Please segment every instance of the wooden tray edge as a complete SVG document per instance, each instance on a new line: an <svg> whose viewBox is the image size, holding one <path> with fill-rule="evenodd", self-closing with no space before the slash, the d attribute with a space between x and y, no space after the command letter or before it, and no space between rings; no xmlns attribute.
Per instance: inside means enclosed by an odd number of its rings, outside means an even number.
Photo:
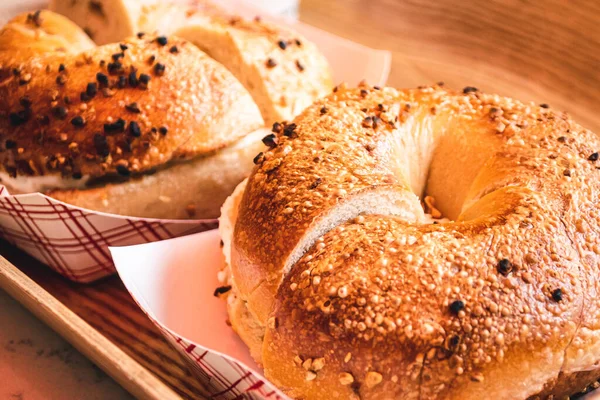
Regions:
<svg viewBox="0 0 600 400"><path fill-rule="evenodd" d="M182 398L155 376L64 305L3 257L0 255L0 287L69 342L79 351L96 364L129 392L137 398L163 400L178 400Z"/></svg>

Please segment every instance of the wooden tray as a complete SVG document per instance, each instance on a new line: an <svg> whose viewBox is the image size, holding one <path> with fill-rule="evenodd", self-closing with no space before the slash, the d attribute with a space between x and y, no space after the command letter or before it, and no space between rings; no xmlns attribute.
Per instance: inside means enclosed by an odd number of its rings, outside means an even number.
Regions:
<svg viewBox="0 0 600 400"><path fill-rule="evenodd" d="M520 0L486 1L441 0L436 2L421 0L408 1L376 0L365 1L329 0L302 0L300 19L307 23L371 47L388 49L394 52L390 86L409 87L443 81L449 86L459 89L467 85L525 100L532 100L568 111L583 125L600 132L600 120L597 116L597 105L600 101L600 44L600 4L593 0L582 0L575 3L558 0L547 0L542 4ZM132 300L118 279L114 277L89 285L74 284L60 277L41 264L4 242L0 242L0 254L19 267L24 275L0 258L0 285L102 367L134 395L145 398L202 398L206 394L200 382L190 375L184 363Z"/></svg>
<svg viewBox="0 0 600 400"><path fill-rule="evenodd" d="M206 398L207 394L200 381L190 374L186 365L179 355L166 341L158 330L139 308L116 276L86 285L70 282L26 254L0 239L0 286L70 342L81 352L97 364L136 397L154 399Z"/></svg>

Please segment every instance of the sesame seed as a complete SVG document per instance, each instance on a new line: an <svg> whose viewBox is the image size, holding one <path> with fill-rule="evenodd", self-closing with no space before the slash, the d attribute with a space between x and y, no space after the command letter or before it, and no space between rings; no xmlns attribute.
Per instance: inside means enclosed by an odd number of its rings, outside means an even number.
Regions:
<svg viewBox="0 0 600 400"><path fill-rule="evenodd" d="M156 38L156 42L161 46L163 46L167 45L168 41L167 37L163 36L160 36Z"/></svg>
<svg viewBox="0 0 600 400"><path fill-rule="evenodd" d="M304 71L305 69L304 65L298 60L296 60L296 66L300 72Z"/></svg>
<svg viewBox="0 0 600 400"><path fill-rule="evenodd" d="M295 42L297 46L302 46L302 42L298 39L295 39Z"/></svg>
<svg viewBox="0 0 600 400"><path fill-rule="evenodd" d="M124 51L128 49L128 46L125 44L119 44L120 49L124 52Z"/></svg>
<svg viewBox="0 0 600 400"><path fill-rule="evenodd" d="M162 126L158 129L159 132L162 136L166 136L168 132L168 128L166 126Z"/></svg>
<svg viewBox="0 0 600 400"><path fill-rule="evenodd" d="M465 305L463 301L461 300L456 300L451 303L450 302L449 308L452 314L457 315L458 315L460 311L462 311L465 307Z"/></svg>
<svg viewBox="0 0 600 400"><path fill-rule="evenodd" d="M365 383L365 384L368 388L372 388L382 382L383 378L381 374L377 372L371 371L369 371L366 376Z"/></svg>
<svg viewBox="0 0 600 400"><path fill-rule="evenodd" d="M320 358L315 358L312 363L312 370L315 371L320 371L325 365L325 358L323 357L318 357Z"/></svg>
<svg viewBox="0 0 600 400"><path fill-rule="evenodd" d="M287 47L287 43L283 40L279 40L277 43L279 47L283 50L285 50Z"/></svg>
<svg viewBox="0 0 600 400"><path fill-rule="evenodd" d="M323 106L320 110L320 114L322 115L326 113L327 113L328 109L326 106Z"/></svg>
<svg viewBox="0 0 600 400"><path fill-rule="evenodd" d="M465 94L477 92L479 90L476 87L468 86L464 88L463 89L463 93Z"/></svg>
<svg viewBox="0 0 600 400"><path fill-rule="evenodd" d="M316 374L315 372L311 371L307 371L305 377L306 381L311 381L315 379L317 375Z"/></svg>
<svg viewBox="0 0 600 400"><path fill-rule="evenodd" d="M57 84L62 86L63 85L66 83L67 79L65 75L60 75L56 77L56 82Z"/></svg>
<svg viewBox="0 0 600 400"><path fill-rule="evenodd" d="M112 54L111 58L116 62L120 60L119 59L124 57L124 53L120 52L122 53L118 53Z"/></svg>
<svg viewBox="0 0 600 400"><path fill-rule="evenodd" d="M61 72L65 71L66 68L64 64L61 63L59 66L58 71Z"/></svg>
<svg viewBox="0 0 600 400"><path fill-rule="evenodd" d="M539 105L542 109L543 108L548 109L549 107L549 105L545 103L543 103Z"/></svg>
<svg viewBox="0 0 600 400"><path fill-rule="evenodd" d="M170 53L175 54L179 52L178 47L174 45L170 47L169 51Z"/></svg>
<svg viewBox="0 0 600 400"><path fill-rule="evenodd" d="M143 32L138 32L137 35L138 39L142 39L145 35L145 33Z"/></svg>
<svg viewBox="0 0 600 400"><path fill-rule="evenodd" d="M341 385L342 385L346 386L351 384L354 382L354 378L350 373L346 372L343 372L338 375L338 377Z"/></svg>
<svg viewBox="0 0 600 400"><path fill-rule="evenodd" d="M597 152L595 152L591 154L588 158L589 161L597 161L599 158L599 153Z"/></svg>

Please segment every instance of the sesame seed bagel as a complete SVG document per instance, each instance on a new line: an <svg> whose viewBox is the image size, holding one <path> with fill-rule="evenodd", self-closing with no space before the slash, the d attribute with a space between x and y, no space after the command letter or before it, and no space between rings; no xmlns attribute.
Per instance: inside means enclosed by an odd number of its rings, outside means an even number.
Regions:
<svg viewBox="0 0 600 400"><path fill-rule="evenodd" d="M142 35L73 55L54 52L29 58L0 82L0 179L14 192L23 192L25 188L49 193L57 199L99 211L146 217L216 217L221 202L247 174L252 166L250 153L258 152L263 146L257 135L239 145L248 135L264 125L260 112L250 95L231 73L192 44L176 37ZM197 192L202 188L212 191L210 204L201 203ZM148 196L140 196L138 189L151 185L157 190L143 190ZM163 171L176 168L187 173L168 174ZM188 182L191 176L198 177L193 186ZM160 174L161 179L147 178L153 174ZM180 167L182 163L193 164L191 168ZM182 186L199 190L181 190Z"/></svg>
<svg viewBox="0 0 600 400"><path fill-rule="evenodd" d="M246 20L223 9L207 0L197 0L186 4L146 0L95 0L92 7L85 1L51 0L50 8L68 17L88 32L98 44L119 41L138 32L156 33L179 36L192 42L232 72L250 93L259 107L265 122L269 125L276 121L290 120L317 99L329 93L333 87L331 70L325 57L314 44L295 31L260 19Z"/></svg>
<svg viewBox="0 0 600 400"><path fill-rule="evenodd" d="M173 33L191 41L230 70L250 92L260 109L265 122L269 125L277 121L290 120L319 98L329 93L333 87L331 70L325 57L314 44L295 31L259 19L247 20L234 16L224 17L222 13L209 12L198 10L189 16L182 25Z"/></svg>
<svg viewBox="0 0 600 400"><path fill-rule="evenodd" d="M257 165L246 183L223 207L221 231L231 276L230 320L270 379L292 397L308 399L336 398L375 399L483 399L565 398L600 377L600 320L599 293L600 215L596 206L600 192L599 137L575 123L564 113L467 88L458 93L436 86L403 91L362 85L354 90L341 87L303 112L291 124L274 126L274 133L264 140L270 149L257 157ZM426 219L419 198L432 196L437 208L448 221L433 224Z"/></svg>

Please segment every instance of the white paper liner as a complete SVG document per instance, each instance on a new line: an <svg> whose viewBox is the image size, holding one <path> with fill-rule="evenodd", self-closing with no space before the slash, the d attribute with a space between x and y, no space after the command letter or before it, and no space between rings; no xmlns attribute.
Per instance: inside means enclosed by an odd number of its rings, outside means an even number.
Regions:
<svg viewBox="0 0 600 400"><path fill-rule="evenodd" d="M163 333L168 340L184 357L211 392L214 398L289 399L261 375L261 370L251 358L248 348L226 322L228 318L225 300L214 296L214 290L221 285L217 279L217 273L224 267L224 259L219 245L220 237L217 230L205 232L176 239L135 246L109 248L118 272L127 289L141 308Z"/></svg>
<svg viewBox="0 0 600 400"><path fill-rule="evenodd" d="M38 193L11 196L5 188L0 185L0 235L7 240L41 261L69 279L80 282L89 282L113 273L114 269L107 250L107 246L120 246L144 243L171 238L212 229L216 226L216 220L169 220L127 217L102 213L65 204ZM315 43L325 55L331 65L336 82L347 82L353 85L364 79L371 84L384 85L390 72L391 52L374 50L289 18L261 15L264 19L283 25L289 25ZM0 6L1 20L7 20L17 13L45 6L47 2L35 0L5 1ZM216 2L221 6L245 17L252 18L261 13L239 0L224 0Z"/></svg>

